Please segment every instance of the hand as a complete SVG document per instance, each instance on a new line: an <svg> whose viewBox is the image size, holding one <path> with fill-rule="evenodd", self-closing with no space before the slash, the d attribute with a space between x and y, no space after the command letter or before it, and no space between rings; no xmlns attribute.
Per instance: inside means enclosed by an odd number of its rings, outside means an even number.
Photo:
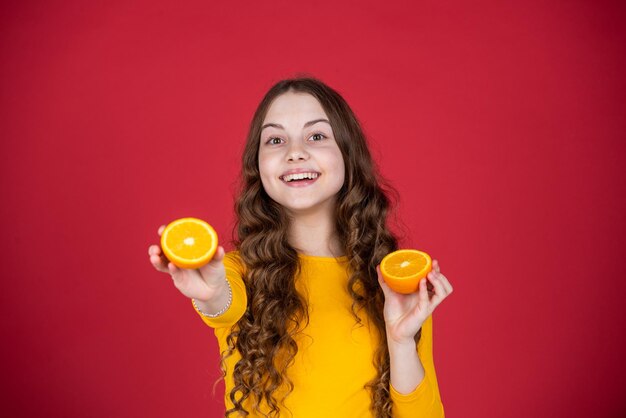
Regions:
<svg viewBox="0 0 626 418"><path fill-rule="evenodd" d="M210 300L218 293L222 292L225 286L225 271L223 260L225 253L223 247L219 246L214 256L210 262L198 269L189 269L179 268L169 261L162 252L160 245L151 245L149 248L150 261L154 268L161 272L170 274L173 280L175 287L184 295L202 302ZM159 237L165 228L163 224L158 230Z"/></svg>
<svg viewBox="0 0 626 418"><path fill-rule="evenodd" d="M433 269L426 277L420 281L418 291L411 294L403 294L395 292L385 283L380 271L381 267L377 266L378 280L385 296L384 317L386 323L387 337L393 342L401 344L414 343L414 337L420 329L425 320L429 317L438 305L452 292L453 288L447 278L441 273L438 261L433 259ZM427 288L427 279L431 283L434 290L431 298Z"/></svg>

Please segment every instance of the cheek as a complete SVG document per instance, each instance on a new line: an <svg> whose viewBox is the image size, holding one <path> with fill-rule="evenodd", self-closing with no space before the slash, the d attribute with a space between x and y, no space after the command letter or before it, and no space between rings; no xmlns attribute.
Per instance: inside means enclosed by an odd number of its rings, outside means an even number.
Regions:
<svg viewBox="0 0 626 418"><path fill-rule="evenodd" d="M340 151L337 149L335 154L334 155L335 161L335 165L339 171L340 170L343 173L345 173L345 163L342 155Z"/></svg>
<svg viewBox="0 0 626 418"><path fill-rule="evenodd" d="M345 167L342 162L339 166L339 169L338 176L340 179L341 186L343 186L345 182Z"/></svg>
<svg viewBox="0 0 626 418"><path fill-rule="evenodd" d="M264 187L267 188L268 183L273 177L273 173L271 169L273 165L270 158L266 155L260 154L259 157L259 170L261 181Z"/></svg>
<svg viewBox="0 0 626 418"><path fill-rule="evenodd" d="M258 155L258 166L260 175L263 176L267 172L268 166L268 160L267 156L263 153L260 152Z"/></svg>
<svg viewBox="0 0 626 418"><path fill-rule="evenodd" d="M343 185L345 181L345 164L342 156L339 154L339 156L335 155L334 167L336 167L336 173L335 175L337 179L337 182L340 183L340 186L344 186Z"/></svg>

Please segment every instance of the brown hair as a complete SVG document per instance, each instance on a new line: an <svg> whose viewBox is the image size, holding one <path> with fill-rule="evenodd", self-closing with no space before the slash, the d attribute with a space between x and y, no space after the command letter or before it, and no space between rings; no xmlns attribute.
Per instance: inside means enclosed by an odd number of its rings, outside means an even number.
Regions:
<svg viewBox="0 0 626 418"><path fill-rule="evenodd" d="M365 136L355 115L346 102L337 92L313 77L302 77L278 81L264 96L252 119L243 155L241 178L241 192L235 204L237 219L235 244L247 270L244 275L249 307L227 337L229 349L222 353L222 369L225 359L236 349L242 356L233 369L234 387L228 396L235 406L226 412L226 416L236 412L248 413L243 405L249 397L254 409L258 411L262 402L268 404L270 416L279 415L281 399L275 399L275 391L284 384L288 388L287 394L293 390L293 386L285 373L299 349L293 337L308 324L308 307L305 298L297 292L294 279L300 268L297 251L288 242L289 219L283 208L269 197L263 188L260 180L258 154L262 124L270 106L277 97L289 91L311 94L317 99L328 116L336 140L345 162L345 181L336 198L336 229L339 240L349 260L350 276L347 289L353 300L352 311L356 321L361 322L356 312L363 308L380 336L380 344L372 360L378 374L367 386L371 393L373 414L378 417L391 417L389 356L383 314L384 296L377 280L376 267L387 253L397 249L397 239L387 226L387 218L391 203L389 193L396 194L379 175L368 149Z"/></svg>

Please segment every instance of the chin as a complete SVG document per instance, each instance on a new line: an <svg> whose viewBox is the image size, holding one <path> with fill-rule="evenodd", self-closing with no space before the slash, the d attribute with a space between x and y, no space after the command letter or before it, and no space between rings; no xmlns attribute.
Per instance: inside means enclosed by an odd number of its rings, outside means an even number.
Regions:
<svg viewBox="0 0 626 418"><path fill-rule="evenodd" d="M331 202L326 201L324 202L304 202L297 204L293 204L293 202L289 205L283 205L288 211L297 214L305 214L310 215L318 212L323 213L327 212L330 206L331 206Z"/></svg>

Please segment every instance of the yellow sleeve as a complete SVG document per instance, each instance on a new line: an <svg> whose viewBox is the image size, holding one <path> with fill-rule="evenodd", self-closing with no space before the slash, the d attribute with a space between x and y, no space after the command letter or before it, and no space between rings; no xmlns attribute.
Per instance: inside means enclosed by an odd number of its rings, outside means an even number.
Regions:
<svg viewBox="0 0 626 418"><path fill-rule="evenodd" d="M230 327L236 323L243 315L246 309L247 303L247 297L245 285L242 278L244 271L243 264L237 251L233 251L226 254L223 261L226 273L226 278L231 286L232 294L232 299L230 307L221 315L215 318L210 318L203 315L194 307L194 309L205 323L209 326L213 328Z"/></svg>
<svg viewBox="0 0 626 418"><path fill-rule="evenodd" d="M415 389L410 394L402 394L396 391L394 387L390 385L390 395L393 402L392 416L395 418L413 418L417 417L440 418L444 418L444 410L439 391L434 365L432 350L433 346L432 329L432 314L426 320L422 326L422 334L417 346L418 355L425 371L425 377Z"/></svg>

